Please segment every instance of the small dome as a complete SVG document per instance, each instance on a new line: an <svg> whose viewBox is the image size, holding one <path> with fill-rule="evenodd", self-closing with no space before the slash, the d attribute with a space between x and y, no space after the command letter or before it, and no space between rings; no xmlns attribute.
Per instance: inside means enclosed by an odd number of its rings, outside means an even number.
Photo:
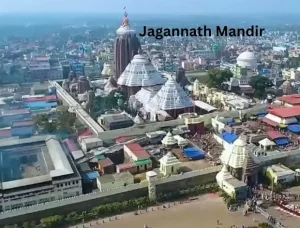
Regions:
<svg viewBox="0 0 300 228"><path fill-rule="evenodd" d="M235 146L239 147L243 147L247 145L246 141L244 140L240 137L236 140L235 141L233 144Z"/></svg>
<svg viewBox="0 0 300 228"><path fill-rule="evenodd" d="M136 117L134 119L135 124L143 124L144 122L144 120L138 115L136 115Z"/></svg>
<svg viewBox="0 0 300 228"><path fill-rule="evenodd" d="M227 165L223 165L223 166L220 172L216 175L216 179L218 183L222 186L223 186L223 181L232 177L226 166Z"/></svg>
<svg viewBox="0 0 300 228"><path fill-rule="evenodd" d="M168 157L173 157L173 155L171 151L170 151L165 155Z"/></svg>
<svg viewBox="0 0 300 228"><path fill-rule="evenodd" d="M149 60L145 55L137 54L127 66L124 71L120 76L118 80L118 84L120 85L124 85L129 87L138 86L145 87L159 85L163 84L165 81L161 74L156 70Z"/></svg>
<svg viewBox="0 0 300 228"><path fill-rule="evenodd" d="M177 144L177 141L176 140L171 133L172 132L168 132L166 136L164 137L162 141L161 141L163 145L170 146Z"/></svg>
<svg viewBox="0 0 300 228"><path fill-rule="evenodd" d="M254 70L255 69L257 68L257 58L256 58L254 53L249 51L245 51L238 56L237 61L237 65L241 67L243 67Z"/></svg>
<svg viewBox="0 0 300 228"><path fill-rule="evenodd" d="M193 107L194 105L192 100L184 90L175 80L172 76L161 88L158 92L150 101L150 103L158 107L162 110L172 110Z"/></svg>
<svg viewBox="0 0 300 228"><path fill-rule="evenodd" d="M255 59L256 61L256 58L253 52L247 51L246 51L242 53L238 56L238 58L236 59L241 60L251 60Z"/></svg>
<svg viewBox="0 0 300 228"><path fill-rule="evenodd" d="M127 16L128 16L126 12L126 14L124 16L122 23L122 24L116 32L118 35L133 34L135 33L135 30L131 29L129 22L129 20Z"/></svg>
<svg viewBox="0 0 300 228"><path fill-rule="evenodd" d="M103 69L101 73L102 75L107 76L113 76L113 67L112 65L108 63L104 63Z"/></svg>

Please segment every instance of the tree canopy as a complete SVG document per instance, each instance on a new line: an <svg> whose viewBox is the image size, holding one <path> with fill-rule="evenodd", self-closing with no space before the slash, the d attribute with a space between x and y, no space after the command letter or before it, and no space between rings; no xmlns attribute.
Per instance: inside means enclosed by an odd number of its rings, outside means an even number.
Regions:
<svg viewBox="0 0 300 228"><path fill-rule="evenodd" d="M110 110L114 108L123 108L119 106L122 106L127 99L125 95L119 92L113 92L108 95L109 96L104 97L98 96L99 97L95 97L94 103L92 106L92 114L96 116L97 116L104 113L106 111Z"/></svg>
<svg viewBox="0 0 300 228"><path fill-rule="evenodd" d="M208 87L213 88L221 88L222 83L230 80L231 76L232 78L233 76L232 72L228 69L222 70L215 69L213 70L208 71L208 78L206 83Z"/></svg>
<svg viewBox="0 0 300 228"><path fill-rule="evenodd" d="M267 88L271 88L273 85L272 81L268 78L263 76L255 76L251 77L249 84L255 91L254 95L259 98L261 98L265 96L266 94L266 90Z"/></svg>
<svg viewBox="0 0 300 228"><path fill-rule="evenodd" d="M69 132L67 133L72 133L74 124L76 119L76 115L72 113L69 112L67 107L59 106L61 107L58 107L55 113L47 114L41 114L37 115L35 119L35 123L49 133L53 133L59 130Z"/></svg>
<svg viewBox="0 0 300 228"><path fill-rule="evenodd" d="M300 65L300 57L289 57L287 62L287 66L290 68L298 68Z"/></svg>
<svg viewBox="0 0 300 228"><path fill-rule="evenodd" d="M63 221L63 216L59 215L56 215L49 217L40 220L42 226L46 228L52 228L59 227Z"/></svg>

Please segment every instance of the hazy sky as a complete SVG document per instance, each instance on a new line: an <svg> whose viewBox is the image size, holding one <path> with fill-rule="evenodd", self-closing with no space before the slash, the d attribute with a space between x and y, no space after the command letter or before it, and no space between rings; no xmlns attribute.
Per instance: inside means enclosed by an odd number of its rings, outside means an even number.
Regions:
<svg viewBox="0 0 300 228"><path fill-rule="evenodd" d="M241 13L248 12L252 14L256 12L260 13L264 12L289 13L300 13L300 0L0 0L0 12L21 13L46 13L80 12L85 13L115 13L122 12L124 6L127 6L128 13L168 14L181 12L185 14L204 14L224 12L225 13Z"/></svg>

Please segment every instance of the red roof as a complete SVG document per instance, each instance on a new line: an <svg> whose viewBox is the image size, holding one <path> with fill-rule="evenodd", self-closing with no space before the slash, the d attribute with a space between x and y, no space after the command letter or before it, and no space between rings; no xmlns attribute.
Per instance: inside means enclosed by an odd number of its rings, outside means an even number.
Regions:
<svg viewBox="0 0 300 228"><path fill-rule="evenodd" d="M300 116L300 107L298 106L294 107L288 108L274 108L269 110L269 113L282 118L288 118L298 116Z"/></svg>
<svg viewBox="0 0 300 228"><path fill-rule="evenodd" d="M277 131L268 131L267 133L268 139L269 137L272 141L273 140L281 138L285 138L287 137L283 135Z"/></svg>
<svg viewBox="0 0 300 228"><path fill-rule="evenodd" d="M39 102L43 101L50 102L57 101L57 97L55 96L45 96L41 97L33 97L23 98L23 102Z"/></svg>
<svg viewBox="0 0 300 228"><path fill-rule="evenodd" d="M27 109L13 109L11 110L4 110L2 111L2 115L11 115L26 114L30 114L30 111Z"/></svg>
<svg viewBox="0 0 300 228"><path fill-rule="evenodd" d="M86 136L91 136L94 134L89 130L86 131L79 135L79 137Z"/></svg>
<svg viewBox="0 0 300 228"><path fill-rule="evenodd" d="M105 158L105 159L98 161L98 165L102 168L109 167L109 166L113 166L114 164L109 158Z"/></svg>
<svg viewBox="0 0 300 228"><path fill-rule="evenodd" d="M284 96L279 98L279 100L285 102L289 104L295 105L300 104L300 95L296 94L294 95Z"/></svg>
<svg viewBox="0 0 300 228"><path fill-rule="evenodd" d="M7 138L12 137L12 133L10 129L3 129L1 130L0 131L0 138Z"/></svg>
<svg viewBox="0 0 300 228"><path fill-rule="evenodd" d="M276 122L269 119L265 117L261 118L260 119L260 120L269 125L275 127L280 125Z"/></svg>
<svg viewBox="0 0 300 228"><path fill-rule="evenodd" d="M28 121L16 121L12 122L12 127L21 127L32 126L34 125L34 121L30 120L26 120Z"/></svg>
<svg viewBox="0 0 300 228"><path fill-rule="evenodd" d="M119 137L116 139L116 143L120 144L130 140L134 138L133 136L126 136L122 137Z"/></svg>
<svg viewBox="0 0 300 228"><path fill-rule="evenodd" d="M149 153L143 148L138 144L136 143L133 143L129 144L124 145L139 159L149 159L150 157Z"/></svg>
<svg viewBox="0 0 300 228"><path fill-rule="evenodd" d="M121 164L117 165L117 166L120 171L125 170L127 170L135 167L136 165L133 163L123 163L125 164Z"/></svg>
<svg viewBox="0 0 300 228"><path fill-rule="evenodd" d="M71 139L67 139L66 141L65 139L65 142L70 152L71 151L72 152L80 150L79 146L72 140Z"/></svg>

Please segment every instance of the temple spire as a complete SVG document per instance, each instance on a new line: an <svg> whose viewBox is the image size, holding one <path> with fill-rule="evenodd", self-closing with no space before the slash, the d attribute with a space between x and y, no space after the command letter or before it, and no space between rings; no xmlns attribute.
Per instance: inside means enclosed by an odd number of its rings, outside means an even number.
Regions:
<svg viewBox="0 0 300 228"><path fill-rule="evenodd" d="M129 27L129 23L128 14L126 10L126 6L123 8L124 12L124 19L123 17L122 27Z"/></svg>

